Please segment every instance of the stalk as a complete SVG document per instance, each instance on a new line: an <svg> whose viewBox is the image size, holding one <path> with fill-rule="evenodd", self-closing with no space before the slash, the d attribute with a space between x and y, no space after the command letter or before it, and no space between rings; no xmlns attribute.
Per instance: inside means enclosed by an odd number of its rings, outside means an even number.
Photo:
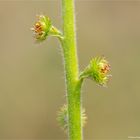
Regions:
<svg viewBox="0 0 140 140"><path fill-rule="evenodd" d="M62 41L63 52L64 56L64 63L66 80L67 94L68 115L68 130L69 140L82 140L81 117L81 96L80 92L81 88L81 81L79 81L78 63L76 47L76 40L75 29L75 25L74 18L75 20L74 9L74 0L62 0L62 6L63 24L63 33L64 37Z"/></svg>
<svg viewBox="0 0 140 140"><path fill-rule="evenodd" d="M88 78L93 80L100 85L105 86L106 86L110 76L112 76L107 73L110 71L110 66L108 62L105 58L106 57L96 57L90 61L89 65L79 74L78 66L78 62L76 46L75 23L74 1L75 0L62 0L62 4L63 26L63 33L60 32L57 28L53 26L51 21L49 17L42 15L39 16L37 21L35 23L31 29L34 33L37 42L40 42L46 40L48 36L54 36L58 38L62 44L65 74L67 94L67 105L64 105L61 109L58 115L58 120L63 129L68 131L69 140L82 140L82 127L84 124L86 117L84 113L84 109L82 112L81 105L81 86L83 82L84 79Z"/></svg>

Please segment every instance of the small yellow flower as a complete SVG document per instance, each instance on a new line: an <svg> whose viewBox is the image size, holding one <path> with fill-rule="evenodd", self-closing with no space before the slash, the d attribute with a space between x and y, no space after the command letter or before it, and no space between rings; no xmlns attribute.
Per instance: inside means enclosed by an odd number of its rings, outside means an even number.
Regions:
<svg viewBox="0 0 140 140"><path fill-rule="evenodd" d="M33 26L34 27L30 29L33 31L34 31L35 38L39 41L45 40L48 35L52 25L50 20L47 16L41 15L37 17L39 18L38 19Z"/></svg>
<svg viewBox="0 0 140 140"><path fill-rule="evenodd" d="M97 57L93 59L90 61L90 63L85 70L81 73L80 77L83 78L89 78L95 81L97 81L95 82L101 85L104 85L105 86L109 79L109 76L111 75L108 74L110 70L110 66L107 60L103 57Z"/></svg>

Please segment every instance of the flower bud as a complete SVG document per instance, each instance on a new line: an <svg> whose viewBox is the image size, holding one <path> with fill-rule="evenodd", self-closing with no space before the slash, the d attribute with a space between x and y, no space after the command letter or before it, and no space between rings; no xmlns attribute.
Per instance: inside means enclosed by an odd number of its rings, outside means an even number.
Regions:
<svg viewBox="0 0 140 140"><path fill-rule="evenodd" d="M97 83L101 85L106 85L107 81L108 83L109 77L110 75L108 74L110 70L110 66L107 60L106 61L104 57L97 57L95 58L90 61L90 63L85 70L81 73L80 78L89 78L93 80Z"/></svg>

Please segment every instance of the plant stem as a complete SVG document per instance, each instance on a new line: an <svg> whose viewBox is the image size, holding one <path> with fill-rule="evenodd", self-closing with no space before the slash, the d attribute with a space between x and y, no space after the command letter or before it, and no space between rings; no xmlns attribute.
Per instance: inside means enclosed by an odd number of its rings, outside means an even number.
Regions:
<svg viewBox="0 0 140 140"><path fill-rule="evenodd" d="M66 78L67 94L68 113L68 123L69 129L68 127L69 136L69 140L82 140L81 118L81 96L80 92L81 88L81 81L79 81L78 62L77 58L76 45L75 33L74 14L74 0L62 0L63 24L63 30L64 38L62 42L62 44L64 55L64 61Z"/></svg>

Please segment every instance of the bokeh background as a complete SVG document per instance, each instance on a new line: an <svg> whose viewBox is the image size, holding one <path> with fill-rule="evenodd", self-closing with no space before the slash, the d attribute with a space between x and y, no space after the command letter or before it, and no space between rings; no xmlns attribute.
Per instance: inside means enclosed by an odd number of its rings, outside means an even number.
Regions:
<svg viewBox="0 0 140 140"><path fill-rule="evenodd" d="M36 19L36 14L46 14L51 18L55 26L56 26L60 29L62 28L61 11L61 0L45 0L41 1L25 0L0 0L0 140L7 139L34 139L38 140L42 139L47 140L66 140L67 138L66 134L60 129L56 119L57 113L59 109L65 102L65 88L63 66L61 51L59 41L54 38L50 38L46 41L40 44L36 44L34 40L33 35L30 29ZM106 56L111 65L111 72L113 76L110 81L107 88L104 88L97 85L92 81L88 80L85 81L82 89L83 105L86 109L86 113L88 117L88 121L84 129L84 134L85 140L127 140L131 136L136 137L140 136L140 65L140 1L124 1L76 0L76 11L77 37L79 65L81 71L89 62L92 57L102 55Z"/></svg>

